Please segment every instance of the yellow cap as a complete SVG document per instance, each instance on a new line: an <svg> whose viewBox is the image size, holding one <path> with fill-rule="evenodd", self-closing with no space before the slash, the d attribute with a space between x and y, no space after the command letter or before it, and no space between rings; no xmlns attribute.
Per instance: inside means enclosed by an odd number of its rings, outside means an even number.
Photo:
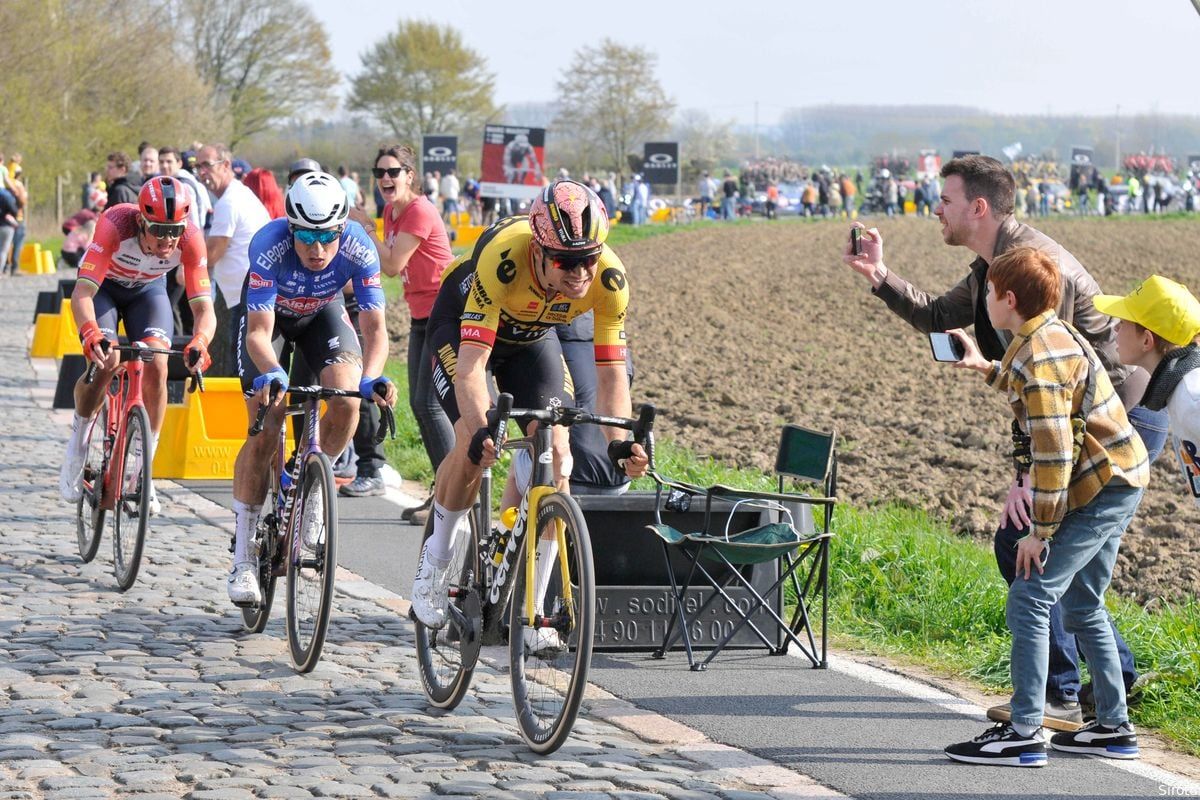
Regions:
<svg viewBox="0 0 1200 800"><path fill-rule="evenodd" d="M1136 323L1174 344L1181 346L1189 344L1200 332L1200 303L1185 286L1162 276L1154 275L1147 279L1128 296L1098 295L1093 298L1094 307L1101 312L1120 319Z"/></svg>

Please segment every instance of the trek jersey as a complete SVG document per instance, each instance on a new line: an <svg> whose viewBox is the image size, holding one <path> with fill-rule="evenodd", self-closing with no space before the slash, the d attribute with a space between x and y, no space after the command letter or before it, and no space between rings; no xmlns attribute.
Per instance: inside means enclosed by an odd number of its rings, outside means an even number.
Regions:
<svg viewBox="0 0 1200 800"><path fill-rule="evenodd" d="M79 268L78 278L100 287L106 280L129 289L137 289L159 279L181 264L185 288L189 302L212 297L207 266L207 251L203 235L192 223L188 223L176 249L165 259L143 252L138 242L138 220L141 210L134 204L118 204L108 209L98 220L93 240L87 249Z"/></svg>
<svg viewBox="0 0 1200 800"><path fill-rule="evenodd" d="M245 292L247 311L272 311L284 317L302 318L311 316L339 296L343 286L351 280L360 311L384 310L385 297L381 287L379 259L376 248L358 222L348 221L341 238L338 253L322 271L315 272L304 266L295 250L294 238L286 218L278 218L263 226L252 238L249 248L249 268Z"/></svg>
<svg viewBox="0 0 1200 800"><path fill-rule="evenodd" d="M471 254L460 258L444 272L447 277L466 259L474 261L474 272L464 279L470 283L461 320L460 343L490 348L497 342L519 345L541 340L554 325L568 323L589 310L595 310L594 352L597 364L624 364L626 353L624 322L629 299L628 282L623 264L612 250L604 246L597 269L596 277L585 297L574 300L562 297L547 298L534 273L531 257L532 235L527 216L506 218L484 232Z"/></svg>

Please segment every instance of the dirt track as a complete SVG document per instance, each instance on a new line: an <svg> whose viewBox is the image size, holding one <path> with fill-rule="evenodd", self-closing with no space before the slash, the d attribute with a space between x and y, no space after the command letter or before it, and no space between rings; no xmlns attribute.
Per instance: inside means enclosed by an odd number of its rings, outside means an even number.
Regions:
<svg viewBox="0 0 1200 800"><path fill-rule="evenodd" d="M985 388L977 375L932 362L926 338L898 319L839 258L845 223L763 223L657 237L619 249L630 270L634 300L629 329L638 369L634 400L654 400L665 414L660 430L688 447L725 462L771 468L780 424L787 421L840 432L841 495L861 505L897 499L928 510L980 539L990 540L1010 476L1008 409L999 394ZM1167 451L1153 469L1152 485L1123 544L1114 586L1143 601L1200 594L1200 513L1184 495L1173 457ZM1200 225L1188 221L1052 220L1040 226L1087 264L1106 292L1123 293L1156 271L1200 289ZM971 253L944 245L934 222L907 218L880 222L888 265L926 290L939 294L965 275Z"/></svg>

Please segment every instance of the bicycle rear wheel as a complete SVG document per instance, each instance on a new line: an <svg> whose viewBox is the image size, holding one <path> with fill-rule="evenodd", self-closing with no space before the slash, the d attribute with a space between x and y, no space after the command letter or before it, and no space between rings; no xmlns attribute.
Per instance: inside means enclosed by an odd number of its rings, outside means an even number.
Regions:
<svg viewBox="0 0 1200 800"><path fill-rule="evenodd" d="M85 425L89 424L82 479L82 492L77 504L77 542L82 562L87 563L93 560L99 548L106 515L105 510L101 507L104 479L104 446L108 431L106 406L102 405L97 415Z"/></svg>
<svg viewBox="0 0 1200 800"><path fill-rule="evenodd" d="M450 583L446 624L440 629L429 629L414 616L419 670L424 691L431 704L441 709L453 709L460 703L469 688L479 653L482 622L477 556L478 538L476 510L472 510L466 517L471 521L469 534L460 530L456 535L448 571L453 577ZM426 523L423 541L432 534L433 514Z"/></svg>
<svg viewBox="0 0 1200 800"><path fill-rule="evenodd" d="M327 632L333 596L336 566L337 515L335 482L329 457L322 453L312 453L306 460L292 511L299 521L290 524L293 536L284 540L287 562L287 635L292 661L298 672L310 672L318 663ZM301 545L297 551L291 537L300 537Z"/></svg>
<svg viewBox="0 0 1200 800"><path fill-rule="evenodd" d="M539 755L554 752L568 739L583 699L592 652L595 618L595 588L593 562L587 525L576 502L566 494L556 493L542 499L536 515L537 539L559 527L565 548L550 564L538 566L551 571L542 606L544 613L533 627L524 617L527 586L525 576L526 546L521 547L514 574L514 590L510 606L510 673L517 720L524 740ZM568 585L572 596L569 600L564 596Z"/></svg>
<svg viewBox="0 0 1200 800"><path fill-rule="evenodd" d="M151 444L149 418L144 408L139 406L129 409L126 420L125 445L121 461L116 465L119 488L113 517L114 527L113 541L114 559L114 570L120 590L124 591L132 586L138 574L148 525L151 478Z"/></svg>

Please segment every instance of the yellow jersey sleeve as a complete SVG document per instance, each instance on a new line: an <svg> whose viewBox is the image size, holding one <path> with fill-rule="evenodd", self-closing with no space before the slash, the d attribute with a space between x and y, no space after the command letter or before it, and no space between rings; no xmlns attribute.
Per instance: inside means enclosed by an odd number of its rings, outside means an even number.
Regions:
<svg viewBox="0 0 1200 800"><path fill-rule="evenodd" d="M624 364L626 359L626 337L624 325L629 299L628 278L623 264L613 251L605 245L598 265L596 281L592 290L594 296L594 345L595 361L597 365L612 364Z"/></svg>

